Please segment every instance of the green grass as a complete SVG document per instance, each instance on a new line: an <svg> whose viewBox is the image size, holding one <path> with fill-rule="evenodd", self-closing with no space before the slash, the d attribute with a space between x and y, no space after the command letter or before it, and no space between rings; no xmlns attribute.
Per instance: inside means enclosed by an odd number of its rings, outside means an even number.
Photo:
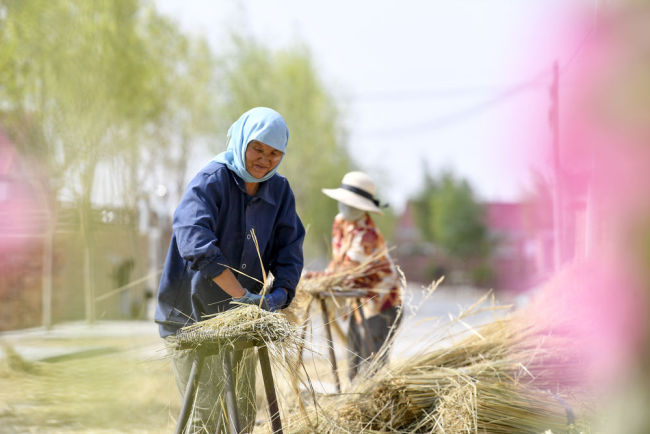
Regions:
<svg viewBox="0 0 650 434"><path fill-rule="evenodd" d="M155 355L146 355L137 350L158 344L162 348L162 341L142 338L121 340L117 339L71 340L65 342L73 347L91 344L110 350L82 353L77 357L60 358L54 362L28 363L9 350L9 356L0 362L0 432L42 432L62 433L85 432L109 432L164 433L173 432L175 418L178 414L180 400L169 364L162 351Z"/></svg>

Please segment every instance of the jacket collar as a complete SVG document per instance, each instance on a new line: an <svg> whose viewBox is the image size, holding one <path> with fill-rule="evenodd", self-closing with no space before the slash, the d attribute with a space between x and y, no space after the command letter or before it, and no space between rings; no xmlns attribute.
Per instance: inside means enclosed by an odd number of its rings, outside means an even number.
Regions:
<svg viewBox="0 0 650 434"><path fill-rule="evenodd" d="M271 190L270 181L274 179L276 175L274 174L269 180L265 181L259 183L259 187L257 192L254 197L258 197L273 206L275 206L276 202ZM241 178L231 170L229 169L230 176L238 187L244 194L248 194L246 188L245 181Z"/></svg>

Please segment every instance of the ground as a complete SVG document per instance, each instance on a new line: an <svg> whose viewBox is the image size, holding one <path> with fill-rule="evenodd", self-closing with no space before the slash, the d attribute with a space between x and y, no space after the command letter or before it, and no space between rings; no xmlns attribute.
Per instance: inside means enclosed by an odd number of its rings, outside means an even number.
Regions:
<svg viewBox="0 0 650 434"><path fill-rule="evenodd" d="M32 329L0 334L0 344L4 355L0 361L0 425L2 432L74 433L79 432L113 433L167 433L173 431L180 406L180 399L156 325L148 321L98 322L92 326L82 323L56 325L52 330ZM404 322L392 353L392 359L398 360L428 349L425 343L436 342L435 335L442 343L449 328L442 326L449 318L457 315L480 298L486 292L467 288L441 287L428 297L424 290L414 284L407 293L408 306L405 310ZM334 392L333 375L324 344L325 340L319 312L314 312L312 329L315 354L305 352L305 366L318 393ZM341 340L335 336L335 348L343 387L347 387L345 353ZM490 320L503 312L488 311L458 323L456 327L462 329ZM289 385L279 374L276 381L281 404L291 394ZM261 386L258 395L259 419L265 419L264 397Z"/></svg>

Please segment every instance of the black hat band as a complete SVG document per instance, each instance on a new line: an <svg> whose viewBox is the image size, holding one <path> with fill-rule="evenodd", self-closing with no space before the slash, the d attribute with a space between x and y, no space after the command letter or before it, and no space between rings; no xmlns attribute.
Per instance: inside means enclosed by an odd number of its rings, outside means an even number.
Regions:
<svg viewBox="0 0 650 434"><path fill-rule="evenodd" d="M384 208L388 207L388 204L381 204L380 201L373 197L371 194L364 190L347 184L341 184L341 188L350 191L363 197L373 202L377 207Z"/></svg>

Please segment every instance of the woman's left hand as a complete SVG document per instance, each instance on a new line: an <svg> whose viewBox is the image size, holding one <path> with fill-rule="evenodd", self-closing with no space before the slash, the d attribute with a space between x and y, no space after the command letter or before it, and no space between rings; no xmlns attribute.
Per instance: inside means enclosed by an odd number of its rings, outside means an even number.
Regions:
<svg viewBox="0 0 650 434"><path fill-rule="evenodd" d="M278 287L264 297L263 308L268 311L275 312L283 307L287 300L287 293L285 289Z"/></svg>

